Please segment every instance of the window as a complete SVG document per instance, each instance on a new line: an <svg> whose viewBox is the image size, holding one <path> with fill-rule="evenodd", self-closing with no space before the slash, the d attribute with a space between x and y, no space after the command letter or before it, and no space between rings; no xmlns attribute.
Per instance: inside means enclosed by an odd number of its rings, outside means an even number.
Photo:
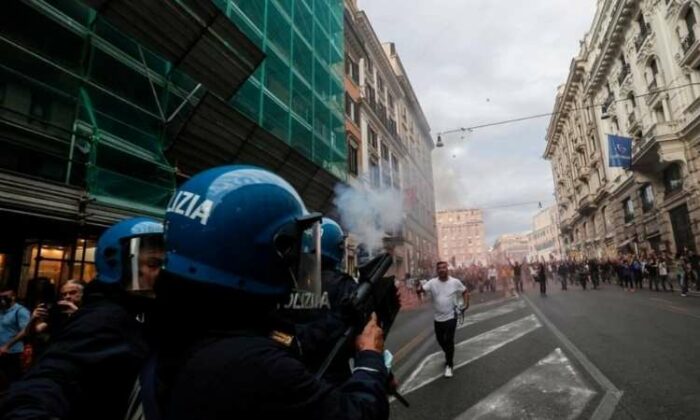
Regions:
<svg viewBox="0 0 700 420"><path fill-rule="evenodd" d="M376 150L377 148L377 135L375 131L370 127L368 127L368 139L370 147L371 147Z"/></svg>
<svg viewBox="0 0 700 420"><path fill-rule="evenodd" d="M376 159L372 158L371 160L370 158L370 179L371 185L375 188L379 188L380 186L380 173L378 163Z"/></svg>
<svg viewBox="0 0 700 420"><path fill-rule="evenodd" d="M357 176L358 174L358 148L352 139L351 141L348 141L348 170L350 174Z"/></svg>
<svg viewBox="0 0 700 420"><path fill-rule="evenodd" d="M623 201L624 219L625 223L627 223L631 222L634 218L634 205L632 199L628 197Z"/></svg>
<svg viewBox="0 0 700 420"><path fill-rule="evenodd" d="M636 109L636 101L634 92L629 92L627 96L628 103L630 107L629 109L631 114L632 112L633 114L635 107Z"/></svg>
<svg viewBox="0 0 700 420"><path fill-rule="evenodd" d="M388 162L389 160L389 154L388 147L384 144L382 144L381 147L381 155L382 159Z"/></svg>
<svg viewBox="0 0 700 420"><path fill-rule="evenodd" d="M376 101L374 88L370 85L366 85L365 87L367 100L370 105L370 106L374 107Z"/></svg>
<svg viewBox="0 0 700 420"><path fill-rule="evenodd" d="M643 13L639 13L637 20L638 27L642 38L646 36L647 34L647 25L644 18Z"/></svg>
<svg viewBox="0 0 700 420"><path fill-rule="evenodd" d="M642 203L642 209L644 213L646 213L653 209L654 205L654 199L653 188L651 184L647 184L641 188L639 192Z"/></svg>
<svg viewBox="0 0 700 420"><path fill-rule="evenodd" d="M345 98L345 110L346 114L355 124L359 125L360 123L359 106L346 91Z"/></svg>
<svg viewBox="0 0 700 420"><path fill-rule="evenodd" d="M665 191L667 194L675 192L681 190L683 186L683 182L680 165L676 163L674 163L664 170L663 176L664 180Z"/></svg>
<svg viewBox="0 0 700 420"><path fill-rule="evenodd" d="M346 54L345 61L345 72L347 76L357 84L359 84L359 65L348 56Z"/></svg>
<svg viewBox="0 0 700 420"><path fill-rule="evenodd" d="M654 114L655 118L658 123L662 123L666 121L664 112L663 108L663 104L659 104L658 106L654 108Z"/></svg>
<svg viewBox="0 0 700 420"><path fill-rule="evenodd" d="M690 46L694 43L696 39L694 29L697 23L693 8L692 6L689 6L684 18L686 25L688 34L685 42Z"/></svg>
<svg viewBox="0 0 700 420"><path fill-rule="evenodd" d="M380 97L383 97L384 89L384 84L383 79L379 76L377 76L377 90Z"/></svg>
<svg viewBox="0 0 700 420"><path fill-rule="evenodd" d="M657 60L653 57L649 62L648 66L647 79L649 89L656 89L659 85L659 70Z"/></svg>

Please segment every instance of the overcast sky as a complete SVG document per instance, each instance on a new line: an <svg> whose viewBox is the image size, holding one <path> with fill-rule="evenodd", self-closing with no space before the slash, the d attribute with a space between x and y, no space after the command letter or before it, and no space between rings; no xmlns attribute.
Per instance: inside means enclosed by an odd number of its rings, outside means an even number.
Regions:
<svg viewBox="0 0 700 420"><path fill-rule="evenodd" d="M552 111L557 86L565 81L571 60L578 51L580 41L592 22L596 0L358 0L360 9L365 10L382 42L394 42L435 136L441 131ZM496 209L488 207L535 201L552 204L554 200L550 164L542 159L548 118L477 130L463 137L458 134L443 137L446 147L434 150L433 161L437 209L484 207L488 247L499 234L531 230L531 217L539 210L537 204Z"/></svg>

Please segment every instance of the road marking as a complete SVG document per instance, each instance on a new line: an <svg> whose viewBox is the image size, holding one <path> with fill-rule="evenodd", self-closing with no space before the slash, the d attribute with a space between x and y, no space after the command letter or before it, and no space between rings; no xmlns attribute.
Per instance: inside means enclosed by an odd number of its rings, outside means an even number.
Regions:
<svg viewBox="0 0 700 420"><path fill-rule="evenodd" d="M511 302L497 308L486 311L473 314L465 317L463 323L457 327L458 329L500 316L526 307L525 301L519 300L517 301Z"/></svg>
<svg viewBox="0 0 700 420"><path fill-rule="evenodd" d="M554 325L530 299L529 297L524 294L522 296L539 318L563 344L566 348L581 364L585 369L606 391L606 392L598 406L591 416L591 420L606 420L611 418L618 403L623 393L586 357L584 353L580 350Z"/></svg>
<svg viewBox="0 0 700 420"><path fill-rule="evenodd" d="M537 419L546 420L573 419L577 418L596 394L584 381L576 371L561 349L556 350L485 398L459 416L454 420L487 419Z"/></svg>
<svg viewBox="0 0 700 420"><path fill-rule="evenodd" d="M455 370L472 362L541 327L540 321L533 315L526 317L458 343L455 347L454 364ZM418 367L404 383L401 389L401 393L409 393L430 383L442 377L444 369L444 352L437 352L428 356L420 363Z"/></svg>
<svg viewBox="0 0 700 420"><path fill-rule="evenodd" d="M398 350L394 355L394 363L396 363L403 359L403 357L416 347L419 344L425 340L433 331L429 329L423 330L423 332L416 336Z"/></svg>
<svg viewBox="0 0 700 420"><path fill-rule="evenodd" d="M470 306L471 309L480 309L502 303L509 302L501 307L488 311L476 313L465 317L463 322L458 329L514 311L518 309L525 308L525 303L521 300L514 301L514 297L509 297L483 303L475 304ZM433 333L433 329L426 329L412 339L398 350L394 355L394 363L401 361L407 354Z"/></svg>

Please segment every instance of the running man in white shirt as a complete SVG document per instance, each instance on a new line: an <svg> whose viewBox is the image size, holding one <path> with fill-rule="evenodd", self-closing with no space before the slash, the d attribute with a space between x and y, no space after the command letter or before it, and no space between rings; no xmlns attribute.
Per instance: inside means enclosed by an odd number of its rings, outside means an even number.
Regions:
<svg viewBox="0 0 700 420"><path fill-rule="evenodd" d="M449 276L448 264L443 261L437 263L437 277L430 280L422 286L423 290L431 293L434 312L434 325L436 338L445 355L446 363L444 377L452 377L454 351L454 339L457 323L457 316L465 311L469 305L469 294L465 286L457 279Z"/></svg>

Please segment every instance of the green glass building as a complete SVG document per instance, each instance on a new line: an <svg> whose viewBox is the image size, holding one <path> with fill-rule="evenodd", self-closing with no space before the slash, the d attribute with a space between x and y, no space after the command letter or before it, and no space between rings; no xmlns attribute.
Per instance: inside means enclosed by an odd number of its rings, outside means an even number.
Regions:
<svg viewBox="0 0 700 420"><path fill-rule="evenodd" d="M250 163L278 172L298 189L310 208L321 209L330 202L334 184L345 177L345 146L342 100L343 33L341 0L181 0L136 2L121 0L12 0L0 4L0 154L0 226L4 233L0 240L0 283L18 284L21 295L32 277L49 277L57 286L69 278L92 279L95 238L103 228L122 218L141 213L159 218L177 183L207 167L231 163Z"/></svg>

